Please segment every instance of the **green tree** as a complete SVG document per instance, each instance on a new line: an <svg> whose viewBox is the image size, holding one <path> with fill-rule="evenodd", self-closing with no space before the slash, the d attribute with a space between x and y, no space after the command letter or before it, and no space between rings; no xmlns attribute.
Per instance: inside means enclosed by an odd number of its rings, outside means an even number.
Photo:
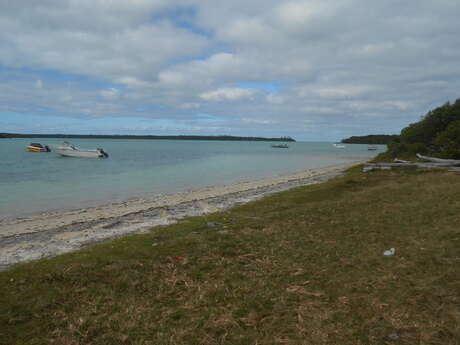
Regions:
<svg viewBox="0 0 460 345"><path fill-rule="evenodd" d="M409 157L419 153L427 153L431 155L446 158L460 158L460 99L457 99L453 104L447 103L427 113L419 122L411 124L402 130L399 138L394 140L388 144L388 150L385 155L392 157Z"/></svg>
<svg viewBox="0 0 460 345"><path fill-rule="evenodd" d="M438 134L434 141L438 148L440 153L447 158L460 159L460 120L456 120L458 121L451 122L446 129Z"/></svg>

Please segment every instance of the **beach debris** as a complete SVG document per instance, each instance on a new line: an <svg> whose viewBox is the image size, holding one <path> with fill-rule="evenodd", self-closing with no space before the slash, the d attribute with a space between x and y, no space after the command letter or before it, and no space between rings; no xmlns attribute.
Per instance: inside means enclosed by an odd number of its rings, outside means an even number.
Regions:
<svg viewBox="0 0 460 345"><path fill-rule="evenodd" d="M221 208L220 208L215 205L209 204L211 203L201 200L196 203L196 204L201 211L205 213L211 213L220 211Z"/></svg>
<svg viewBox="0 0 460 345"><path fill-rule="evenodd" d="M217 222L207 222L207 227L214 227L221 226L224 224Z"/></svg>
<svg viewBox="0 0 460 345"><path fill-rule="evenodd" d="M454 167L460 166L460 160L446 159L442 159L434 157L424 156L417 153L416 155L418 159L423 162L415 162L403 160L396 158L395 157L394 162L391 162L365 163L363 167L363 172L366 172L376 170L386 170L390 169L394 167L414 167L424 169L447 169L450 171L456 172L460 169Z"/></svg>
<svg viewBox="0 0 460 345"><path fill-rule="evenodd" d="M184 256L175 256L174 259L178 261L180 261L184 259Z"/></svg>
<svg viewBox="0 0 460 345"><path fill-rule="evenodd" d="M424 156L418 153L416 155L418 159L427 161L439 164L442 164L450 166L459 166L460 164L460 160L448 159L443 159L434 157Z"/></svg>
<svg viewBox="0 0 460 345"><path fill-rule="evenodd" d="M391 333L384 338L384 339L386 342L390 342L395 341L400 339L400 337L396 332L392 332L394 333Z"/></svg>
<svg viewBox="0 0 460 345"><path fill-rule="evenodd" d="M399 335L396 333L392 333L388 335L388 338L392 340L397 340L399 339Z"/></svg>
<svg viewBox="0 0 460 345"><path fill-rule="evenodd" d="M384 251L383 255L386 256L391 256L395 254L395 248L391 248L388 250Z"/></svg>
<svg viewBox="0 0 460 345"><path fill-rule="evenodd" d="M109 229L121 224L122 222L121 220L117 220L113 222L111 222L102 226L103 229Z"/></svg>

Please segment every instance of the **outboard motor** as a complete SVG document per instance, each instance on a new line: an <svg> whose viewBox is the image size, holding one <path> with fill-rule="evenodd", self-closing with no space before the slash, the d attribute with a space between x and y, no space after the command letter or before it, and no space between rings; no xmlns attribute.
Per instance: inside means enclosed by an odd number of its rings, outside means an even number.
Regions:
<svg viewBox="0 0 460 345"><path fill-rule="evenodd" d="M103 158L107 158L109 157L108 153L105 152L102 148L98 148L98 150L101 154Z"/></svg>
<svg viewBox="0 0 460 345"><path fill-rule="evenodd" d="M46 152L51 152L51 148L50 150L49 146L45 145L45 148Z"/></svg>

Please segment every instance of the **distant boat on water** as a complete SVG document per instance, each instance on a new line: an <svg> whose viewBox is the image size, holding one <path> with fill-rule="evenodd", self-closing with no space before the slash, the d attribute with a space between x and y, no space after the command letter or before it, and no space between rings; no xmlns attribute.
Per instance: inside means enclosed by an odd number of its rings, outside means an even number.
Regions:
<svg viewBox="0 0 460 345"><path fill-rule="evenodd" d="M345 147L346 146L340 143L334 143L333 145L335 148L344 149Z"/></svg>
<svg viewBox="0 0 460 345"><path fill-rule="evenodd" d="M65 141L62 145L56 147L54 151L60 155L65 157L86 158L108 158L109 155L102 148L92 149L85 149L79 148Z"/></svg>
<svg viewBox="0 0 460 345"><path fill-rule="evenodd" d="M288 148L290 147L286 144L272 144L271 147L274 148Z"/></svg>
<svg viewBox="0 0 460 345"><path fill-rule="evenodd" d="M368 150L373 151L377 150L377 146L373 145L368 145L367 148Z"/></svg>
<svg viewBox="0 0 460 345"><path fill-rule="evenodd" d="M32 143L26 147L29 152L49 152L51 151L49 147L45 145L43 145L39 143Z"/></svg>

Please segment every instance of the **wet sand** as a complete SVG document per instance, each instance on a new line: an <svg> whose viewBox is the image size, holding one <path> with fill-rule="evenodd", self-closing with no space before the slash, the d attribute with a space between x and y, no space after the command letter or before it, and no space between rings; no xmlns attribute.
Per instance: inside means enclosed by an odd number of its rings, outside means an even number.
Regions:
<svg viewBox="0 0 460 345"><path fill-rule="evenodd" d="M38 214L30 217L0 221L0 270L17 263L48 257L76 250L93 243L129 234L147 232L154 226L171 224L185 217L202 215L226 209L230 207L256 200L270 194L300 186L322 182L341 175L345 169L361 162L354 162L325 168L308 170L294 174L224 186L218 186L182 193L167 195L151 199L135 199L124 202L107 204L102 206L65 211L50 212Z"/></svg>

